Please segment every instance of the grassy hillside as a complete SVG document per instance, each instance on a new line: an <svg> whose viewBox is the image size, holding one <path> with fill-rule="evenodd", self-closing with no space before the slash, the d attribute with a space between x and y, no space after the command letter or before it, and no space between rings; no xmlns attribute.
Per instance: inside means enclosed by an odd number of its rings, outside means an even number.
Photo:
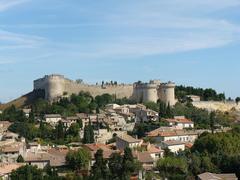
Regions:
<svg viewBox="0 0 240 180"><path fill-rule="evenodd" d="M15 105L15 107L20 108L28 106L32 104L36 99L40 98L44 98L44 91L42 90L35 90L22 96L16 99L5 104L0 104L0 110L3 110L13 105Z"/></svg>

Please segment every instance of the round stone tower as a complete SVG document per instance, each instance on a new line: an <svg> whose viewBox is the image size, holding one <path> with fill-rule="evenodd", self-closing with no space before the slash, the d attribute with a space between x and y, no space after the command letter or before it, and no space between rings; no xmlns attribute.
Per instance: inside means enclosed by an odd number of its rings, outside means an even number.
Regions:
<svg viewBox="0 0 240 180"><path fill-rule="evenodd" d="M64 86L65 80L64 76L55 74L51 74L53 75L47 75L42 78L39 79L34 81L34 89L43 89L45 92L45 99L50 101L51 102L55 101L56 100L63 95L64 91Z"/></svg>
<svg viewBox="0 0 240 180"><path fill-rule="evenodd" d="M133 97L138 101L136 102L157 102L158 98L158 94L157 90L160 83L156 83L156 81L151 81L148 83L136 83L134 87L134 93Z"/></svg>
<svg viewBox="0 0 240 180"><path fill-rule="evenodd" d="M171 106L175 105L176 101L175 98L175 85L176 87L175 83L169 81L168 83L164 83L160 85L158 91L158 95L160 100L166 103L167 106L169 104Z"/></svg>

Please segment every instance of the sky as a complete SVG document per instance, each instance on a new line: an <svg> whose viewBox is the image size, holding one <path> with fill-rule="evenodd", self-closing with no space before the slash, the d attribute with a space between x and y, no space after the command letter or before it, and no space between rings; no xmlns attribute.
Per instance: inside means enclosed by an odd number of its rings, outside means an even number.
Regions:
<svg viewBox="0 0 240 180"><path fill-rule="evenodd" d="M190 85L195 87L212 88L225 93L227 97L233 97L240 96L240 70L240 0L203 0L199 1L187 0L122 0L118 1L108 0L0 0L0 102L6 102L30 92L33 88L33 80L42 77L47 74L62 74L71 79L82 79L86 82L91 83L114 80L120 82L131 83L139 80L146 81L153 79L159 79L164 82L171 80L177 84Z"/></svg>

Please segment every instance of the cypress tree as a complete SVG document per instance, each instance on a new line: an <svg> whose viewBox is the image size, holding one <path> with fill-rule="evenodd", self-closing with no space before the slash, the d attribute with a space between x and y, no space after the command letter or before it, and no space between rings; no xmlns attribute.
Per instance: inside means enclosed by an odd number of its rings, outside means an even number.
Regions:
<svg viewBox="0 0 240 180"><path fill-rule="evenodd" d="M101 149L97 150L97 151L95 155L95 162L92 168L91 175L91 179L94 180L106 180L110 179L110 174L109 170L107 166L107 162L103 157L103 151L104 150Z"/></svg>

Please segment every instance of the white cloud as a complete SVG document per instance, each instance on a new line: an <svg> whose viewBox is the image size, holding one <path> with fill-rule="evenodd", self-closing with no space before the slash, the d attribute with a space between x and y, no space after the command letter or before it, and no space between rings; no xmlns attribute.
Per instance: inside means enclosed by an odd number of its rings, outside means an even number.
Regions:
<svg viewBox="0 0 240 180"><path fill-rule="evenodd" d="M33 48L41 45L46 39L41 37L29 35L20 34L16 33L8 32L9 31L0 30L0 50L6 49L21 48Z"/></svg>
<svg viewBox="0 0 240 180"><path fill-rule="evenodd" d="M7 10L13 7L21 4L24 3L28 2L30 0L0 0L0 12L3 11Z"/></svg>

